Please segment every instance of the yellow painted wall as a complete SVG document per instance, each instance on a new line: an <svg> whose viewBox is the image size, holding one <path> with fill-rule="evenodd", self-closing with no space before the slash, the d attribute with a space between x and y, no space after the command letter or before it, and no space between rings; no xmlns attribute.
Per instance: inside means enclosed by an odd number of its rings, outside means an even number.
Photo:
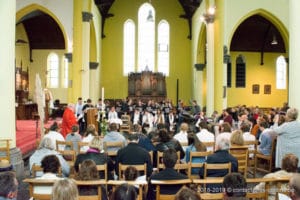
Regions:
<svg viewBox="0 0 300 200"><path fill-rule="evenodd" d="M65 50L33 50L32 52L32 56L33 62L30 64L29 69L29 98L34 99L33 97L35 86L35 79L37 72L40 76L43 89L46 85L46 81L47 61L48 54L52 52L57 53L60 61L60 69L62 69L62 62L61 62L64 57ZM58 88L49 88L49 89L52 93L54 101L56 99L60 99L61 104L62 103L69 103L68 100L68 92L67 88L63 88L63 84ZM59 78L62 79L62 77Z"/></svg>
<svg viewBox="0 0 300 200"><path fill-rule="evenodd" d="M15 57L16 67L21 67L21 60L22 62L22 69L23 71L27 71L28 66L30 65L29 54L29 43L25 44L16 44L15 51ZM16 27L16 40L20 39L28 42L28 38L24 28L23 24L18 24Z"/></svg>
<svg viewBox="0 0 300 200"><path fill-rule="evenodd" d="M264 53L264 65L260 65L260 53L240 52L231 52L232 68L232 87L228 89L228 106L234 106L244 104L248 106L273 107L281 107L283 104L283 102L287 102L287 90L280 90L276 89L276 61L277 57L281 55L277 53ZM246 61L246 88L235 88L236 57L240 54L244 56ZM259 94L252 94L252 84L259 84L260 88ZM264 94L264 84L271 84L271 95Z"/></svg>
<svg viewBox="0 0 300 200"><path fill-rule="evenodd" d="M123 23L130 17L137 25L138 8L147 1L141 0L128 0L124 1L115 1L110 11L116 16L106 19L104 33L107 37L102 40L102 58L103 58L101 66L101 83L105 88L105 98L125 98L128 94L128 78L123 76ZM166 79L168 98L171 98L175 103L176 97L176 81L179 80L179 99L187 101L191 98L192 90L192 77L191 52L191 41L187 38L189 31L187 21L179 17L179 15L184 13L178 1L170 0L165 0L161 1L152 1L152 5L154 6L156 13L156 26L161 19L166 19L170 25L170 76Z"/></svg>

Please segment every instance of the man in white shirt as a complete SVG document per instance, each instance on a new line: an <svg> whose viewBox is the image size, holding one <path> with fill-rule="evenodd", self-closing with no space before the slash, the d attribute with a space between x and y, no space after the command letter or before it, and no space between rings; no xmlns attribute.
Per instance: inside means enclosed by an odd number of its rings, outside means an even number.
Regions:
<svg viewBox="0 0 300 200"><path fill-rule="evenodd" d="M254 141L256 140L255 136L250 133L250 129L251 125L250 122L243 122L240 124L240 128L243 133L243 137L244 141ZM254 150L255 148L255 146L253 145L249 145L249 150ZM248 156L252 158L253 156L253 154L251 154Z"/></svg>
<svg viewBox="0 0 300 200"><path fill-rule="evenodd" d="M208 127L207 122L203 121L202 120L199 124L199 128L200 130L196 135L202 143L203 142L213 142L215 141L215 137L214 134L208 131ZM207 151L213 151L213 147L207 147Z"/></svg>
<svg viewBox="0 0 300 200"><path fill-rule="evenodd" d="M188 141L188 137L187 139L188 134L187 132L189 128L189 125L186 123L182 123L180 126L180 132L176 134L175 134L173 138L177 140L181 143L186 143L187 145Z"/></svg>
<svg viewBox="0 0 300 200"><path fill-rule="evenodd" d="M44 138L50 138L52 142L53 143L55 148L56 148L56 143L57 139L59 141L65 141L65 140L61 133L58 132L59 128L57 122L55 122L51 125L50 130L47 134L45 134ZM64 150L64 145L60 145L58 150Z"/></svg>
<svg viewBox="0 0 300 200"><path fill-rule="evenodd" d="M83 116L84 116L83 112L82 108L83 110L83 102L81 97L79 97L77 102L75 106L75 113L79 126L79 132L82 136L84 131L84 127Z"/></svg>

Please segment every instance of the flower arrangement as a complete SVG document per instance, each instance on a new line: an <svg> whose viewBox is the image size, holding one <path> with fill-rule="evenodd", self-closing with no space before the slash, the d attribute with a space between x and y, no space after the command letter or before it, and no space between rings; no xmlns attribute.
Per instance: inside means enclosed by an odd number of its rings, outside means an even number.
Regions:
<svg viewBox="0 0 300 200"><path fill-rule="evenodd" d="M98 116L99 116L98 120L99 124L99 131L101 136L105 136L107 132L108 127L108 123L106 118L105 117L105 111L99 111Z"/></svg>

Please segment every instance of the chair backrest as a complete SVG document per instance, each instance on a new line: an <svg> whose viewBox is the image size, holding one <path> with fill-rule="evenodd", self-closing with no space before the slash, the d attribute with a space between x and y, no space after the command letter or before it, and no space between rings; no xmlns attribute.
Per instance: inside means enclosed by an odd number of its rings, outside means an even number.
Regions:
<svg viewBox="0 0 300 200"><path fill-rule="evenodd" d="M206 191L206 189L205 185L208 184L222 184L223 182L223 177L212 177L208 179L193 179L193 184L196 184L198 187L199 192L200 190L200 195L201 199L206 200L215 200L223 199L223 194L222 192L218 193L209 193L209 191Z"/></svg>
<svg viewBox="0 0 300 200"><path fill-rule="evenodd" d="M163 200L165 200L174 199L175 195L176 194L161 194L161 190L160 187L164 185L170 185L168 186L175 185L186 185L192 183L191 179L179 179L175 180L151 180L151 184L156 186L156 199Z"/></svg>
<svg viewBox="0 0 300 200"><path fill-rule="evenodd" d="M247 146L248 146L248 150L249 158L254 158L256 153L258 142L257 140L250 141L248 140L246 141L244 141L244 145Z"/></svg>
<svg viewBox="0 0 300 200"><path fill-rule="evenodd" d="M131 165L119 163L119 180L123 180L123 176L122 176L124 171L125 171L127 167L132 166L133 166L140 172L142 171L145 176L147 173L147 167L146 163L142 164L136 164L138 165L129 164Z"/></svg>
<svg viewBox="0 0 300 200"><path fill-rule="evenodd" d="M0 139L0 151L1 153L0 160L4 159L10 161L10 143L11 139ZM4 156L3 154L4 152Z"/></svg>
<svg viewBox="0 0 300 200"><path fill-rule="evenodd" d="M117 151L108 151L109 146L110 147L114 147L123 148L124 146L124 145L123 141L109 142L107 141L103 143L103 147L105 152L107 152L109 156L115 156L117 155Z"/></svg>
<svg viewBox="0 0 300 200"><path fill-rule="evenodd" d="M126 183L130 185L138 186L139 189L138 198L136 199L141 200L142 200L144 195L147 191L147 186L148 182L145 180L132 181L116 180L109 180L107 183L107 185L112 185L112 190L115 191L115 188L120 185Z"/></svg>
<svg viewBox="0 0 300 200"><path fill-rule="evenodd" d="M215 151L215 142L202 142L206 147L210 147L214 150L211 151Z"/></svg>
<svg viewBox="0 0 300 200"><path fill-rule="evenodd" d="M31 171L33 179L34 178L38 177L37 176L38 171L39 172L43 172L43 168L41 166L34 163L32 166ZM62 177L62 171L61 167L59 167L57 176Z"/></svg>
<svg viewBox="0 0 300 200"><path fill-rule="evenodd" d="M62 141L56 140L56 150L59 152L64 151L67 146L69 148L67 149L74 150L73 143L72 141Z"/></svg>
<svg viewBox="0 0 300 200"><path fill-rule="evenodd" d="M79 193L79 200L101 200L102 198L102 191L101 187L102 185L106 185L107 182L104 180L96 180L84 181L74 180L76 184L78 187L83 186L97 187L97 195L80 195Z"/></svg>
<svg viewBox="0 0 300 200"><path fill-rule="evenodd" d="M204 163L204 178L207 178L208 172L208 170L227 170L228 172L227 174L231 173L231 162L227 162L229 163Z"/></svg>
<svg viewBox="0 0 300 200"><path fill-rule="evenodd" d="M32 197L37 200L51 200L51 194L41 194L37 193L34 191L34 187L39 186L53 186L54 184L57 180L53 179L43 179L27 178L22 181L29 184L29 191L30 197Z"/></svg>
<svg viewBox="0 0 300 200"><path fill-rule="evenodd" d="M153 151L149 151L150 159L153 166Z"/></svg>
<svg viewBox="0 0 300 200"><path fill-rule="evenodd" d="M246 179L248 168L248 146L244 145L245 146L232 146L229 151L231 155L235 157L237 159L238 163L238 171L243 174Z"/></svg>
<svg viewBox="0 0 300 200"><path fill-rule="evenodd" d="M256 177L256 171L261 171L266 173L270 173L272 171L273 163L273 156L275 152L276 148L277 139L275 137L272 141L271 150L270 155L265 155L257 152L255 158L254 177L255 175ZM257 165L258 161L259 160L264 160L268 162L268 167L267 169L260 167L262 166Z"/></svg>
<svg viewBox="0 0 300 200"><path fill-rule="evenodd" d="M268 200L269 189L270 183L274 181L274 179L272 178L248 178L247 180L246 178L247 185L256 185L260 183L265 183L264 186L265 187L261 190L254 190L248 189L246 195L247 199L263 199Z"/></svg>
<svg viewBox="0 0 300 200"><path fill-rule="evenodd" d="M97 165L97 171L101 172L102 170L104 174L104 180L108 181L106 180L108 180L107 174L108 176L107 167L107 163L106 163L102 165Z"/></svg>
<svg viewBox="0 0 300 200"><path fill-rule="evenodd" d="M87 152L85 151L84 151L82 147L88 147L89 146L89 142L78 142L78 146L77 153L80 154Z"/></svg>
<svg viewBox="0 0 300 200"><path fill-rule="evenodd" d="M164 168L165 167L163 163L162 162L163 152L157 151L157 169L159 170ZM177 163L180 163L180 151L177 151L177 156L178 158Z"/></svg>
<svg viewBox="0 0 300 200"><path fill-rule="evenodd" d="M204 164L205 163L192 162L193 158L206 157L209 155L210 155L214 152L210 151L207 151L203 152L190 152L190 156L189 169L189 174L188 174L190 178L199 178L199 174L192 174L192 169L195 168L202 168Z"/></svg>

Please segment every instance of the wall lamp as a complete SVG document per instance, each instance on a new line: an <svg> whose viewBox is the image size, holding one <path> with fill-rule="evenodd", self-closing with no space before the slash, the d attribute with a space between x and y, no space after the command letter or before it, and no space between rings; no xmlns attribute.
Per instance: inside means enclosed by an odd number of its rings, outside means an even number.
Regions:
<svg viewBox="0 0 300 200"><path fill-rule="evenodd" d="M210 6L206 13L203 14L200 18L201 21L208 23L213 23L215 18L215 15L216 7L214 6L211 7Z"/></svg>

